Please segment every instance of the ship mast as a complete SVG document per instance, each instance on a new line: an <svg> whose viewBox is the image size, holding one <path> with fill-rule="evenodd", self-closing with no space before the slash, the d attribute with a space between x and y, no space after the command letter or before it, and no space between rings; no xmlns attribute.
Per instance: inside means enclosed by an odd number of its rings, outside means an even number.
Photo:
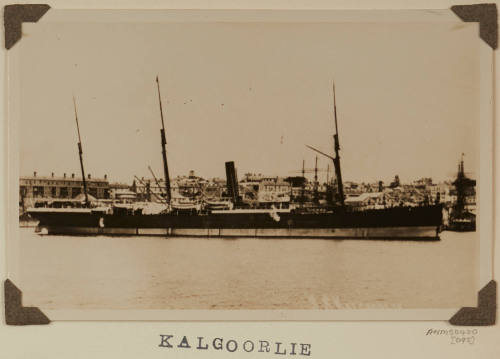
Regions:
<svg viewBox="0 0 500 359"><path fill-rule="evenodd" d="M304 205L305 197L305 160L303 160L302 173L302 181L301 196L301 200L300 202L302 207Z"/></svg>
<svg viewBox="0 0 500 359"><path fill-rule="evenodd" d="M340 161L339 151L340 149L338 131L336 103L335 88L335 84L333 81L333 91L334 109L335 129L335 133L333 137L334 138L335 156L333 160L337 181L337 186L338 200L343 208L344 205L344 194L342 178L341 174Z"/></svg>
<svg viewBox="0 0 500 359"><path fill-rule="evenodd" d="M338 131L337 113L336 108L335 85L333 82L333 94L334 110L335 132L333 136L334 141L335 157L329 155L311 146L305 145L312 150L332 160L334 165L335 172L337 183L337 201L335 201L341 205L341 207L345 207L344 198L344 194L342 178L341 174L340 161L339 151L340 149Z"/></svg>
<svg viewBox="0 0 500 359"><path fill-rule="evenodd" d="M89 202L88 198L87 185L85 177L85 174L83 160L83 155L79 125L77 114L76 101L74 95L73 97L74 109L77 128L78 138L78 146L80 163L82 175L83 185L85 199L85 203L87 206Z"/></svg>
<svg viewBox="0 0 500 359"><path fill-rule="evenodd" d="M319 186L318 179L318 156L316 156L315 159L314 178L314 202L317 204L319 201L318 184Z"/></svg>
<svg viewBox="0 0 500 359"><path fill-rule="evenodd" d="M165 179L166 199L167 203L171 203L171 190L169 174L166 153L166 141L164 121L163 114L161 97L160 92L160 88L158 76L156 78L158 93L159 102L161 118L162 125L162 129L160 130L161 134L162 155L163 161L164 173Z"/></svg>

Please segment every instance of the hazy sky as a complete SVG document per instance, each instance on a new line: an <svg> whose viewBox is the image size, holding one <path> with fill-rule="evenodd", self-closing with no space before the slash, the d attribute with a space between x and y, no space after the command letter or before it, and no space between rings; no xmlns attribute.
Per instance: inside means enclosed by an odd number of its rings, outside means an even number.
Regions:
<svg viewBox="0 0 500 359"><path fill-rule="evenodd" d="M155 78L159 74L164 108L171 176L185 174L192 168L202 177L225 176L224 161L234 160L240 176L246 172L287 175L300 169L304 158L308 167L313 167L315 154L303 145L309 144L329 153L333 152L332 79L336 82L342 168L344 180L369 181L381 179L388 182L398 173L404 183L424 176L441 180L454 176L461 152L466 154L466 171L478 174L479 72L479 40L476 26L464 23L421 24L303 23L112 23L40 23L30 28L19 44L21 48L21 174L80 173L72 98L76 95L86 171L97 177L107 174L111 180L131 182L134 176L149 176L148 164L161 176L160 118ZM329 160L320 158L320 167L326 168Z"/></svg>

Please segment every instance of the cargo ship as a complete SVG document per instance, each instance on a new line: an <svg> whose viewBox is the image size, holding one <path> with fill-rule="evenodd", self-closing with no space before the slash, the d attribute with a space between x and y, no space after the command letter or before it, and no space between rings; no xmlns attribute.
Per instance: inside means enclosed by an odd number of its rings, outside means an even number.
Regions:
<svg viewBox="0 0 500 359"><path fill-rule="evenodd" d="M335 88L333 83L333 107L335 126L335 133L333 137L335 154L331 156L310 146L307 146L332 160L335 170L336 186L328 205L320 206L294 206L290 203L284 206L265 208L253 208L242 202L239 192L239 185L234 162L229 161L225 163L227 186L227 198L197 201L193 200L180 201L172 197L166 149L166 137L159 81L156 77L162 128L160 130L164 176L163 209L157 213L150 213L145 203L142 207L135 205L124 206L114 205L98 206L90 202L87 192L78 119L75 102L75 116L78 133L78 148L83 181L83 191L85 198L79 205L63 208L40 207L27 210L30 216L39 220L37 231L48 234L81 235L153 235L167 237L181 236L196 237L300 238L379 239L419 239L438 240L443 220L441 204L425 205L414 207L400 206L374 209L354 210L345 205L339 153L340 149L336 107Z"/></svg>

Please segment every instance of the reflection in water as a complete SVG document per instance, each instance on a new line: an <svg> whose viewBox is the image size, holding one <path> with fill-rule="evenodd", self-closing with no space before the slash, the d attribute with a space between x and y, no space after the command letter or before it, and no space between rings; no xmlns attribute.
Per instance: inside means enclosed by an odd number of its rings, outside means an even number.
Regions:
<svg viewBox="0 0 500 359"><path fill-rule="evenodd" d="M441 241L430 242L406 241L255 239L214 239L196 238L39 236L30 228L20 228L20 277L24 306L34 305L44 308L71 309L87 308L100 309L269 309L422 308L453 308L476 304L478 269L478 240L475 233L442 233Z"/></svg>

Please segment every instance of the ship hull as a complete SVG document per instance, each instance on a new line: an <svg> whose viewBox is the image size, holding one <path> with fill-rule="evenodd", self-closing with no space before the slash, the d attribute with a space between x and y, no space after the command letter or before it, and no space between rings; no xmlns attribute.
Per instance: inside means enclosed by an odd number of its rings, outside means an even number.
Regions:
<svg viewBox="0 0 500 359"><path fill-rule="evenodd" d="M147 215L121 215L90 213L72 213L41 211L31 214L40 220L39 227L42 231L51 234L80 235L128 235L155 236L224 237L275 238L341 238L384 239L438 239L442 218L441 205L415 208L394 208L356 212L320 213L235 213L213 214L169 214Z"/></svg>
<svg viewBox="0 0 500 359"><path fill-rule="evenodd" d="M420 239L435 240L439 239L438 227L432 226L396 227L387 227L381 228L373 227L351 228L341 228L283 229L260 228L250 229L237 228L233 229L222 228L218 229L190 228L133 228L123 227L107 228L85 227L45 226L41 230L45 229L47 234L60 235L111 235L132 236L136 235L145 236L180 237L231 238L241 237L242 238L287 238L310 239L326 239L330 238L347 239Z"/></svg>

